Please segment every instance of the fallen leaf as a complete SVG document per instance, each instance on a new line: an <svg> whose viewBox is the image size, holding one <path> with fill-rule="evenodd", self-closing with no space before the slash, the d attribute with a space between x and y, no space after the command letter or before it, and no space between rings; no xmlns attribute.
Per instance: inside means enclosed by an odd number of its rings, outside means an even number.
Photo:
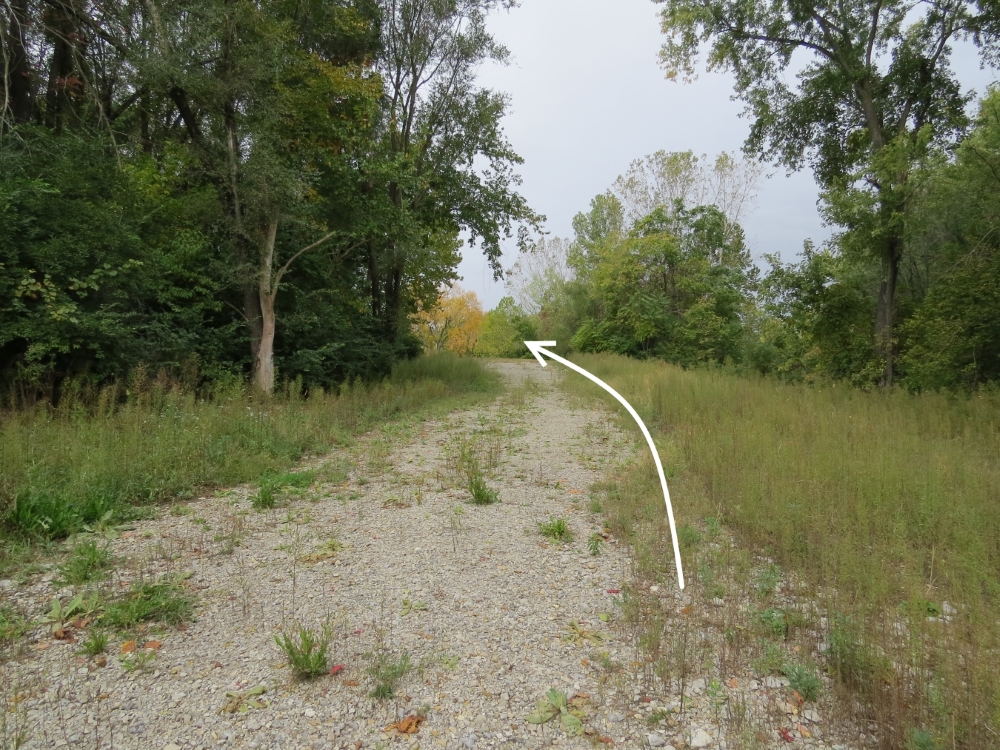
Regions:
<svg viewBox="0 0 1000 750"><path fill-rule="evenodd" d="M360 628L359 629L355 629L353 632L353 634L360 634L364 633L364 629Z"/></svg>
<svg viewBox="0 0 1000 750"><path fill-rule="evenodd" d="M800 693L796 690L797 691L793 691L793 697L800 707L804 704L804 700Z"/></svg>
<svg viewBox="0 0 1000 750"><path fill-rule="evenodd" d="M614 743L613 739L608 736L599 736L598 740L602 743L609 745L613 745Z"/></svg>
<svg viewBox="0 0 1000 750"><path fill-rule="evenodd" d="M811 737L811 733L801 724L797 724L797 728L799 732L802 737L807 739Z"/></svg>
<svg viewBox="0 0 1000 750"><path fill-rule="evenodd" d="M100 656L95 659L94 664L99 668L105 668L107 664L107 660L104 656Z"/></svg>
<svg viewBox="0 0 1000 750"><path fill-rule="evenodd" d="M610 594L617 594L621 593L621 589L607 589L607 593Z"/></svg>
<svg viewBox="0 0 1000 750"><path fill-rule="evenodd" d="M344 664L339 664L331 667L329 673L331 675L335 675L344 669Z"/></svg>
<svg viewBox="0 0 1000 750"><path fill-rule="evenodd" d="M681 608L680 611L681 614L687 615L693 612L694 608L691 604Z"/></svg>
<svg viewBox="0 0 1000 750"><path fill-rule="evenodd" d="M739 679L734 677L729 680L728 685L731 688L738 688L739 686Z"/></svg>
<svg viewBox="0 0 1000 750"><path fill-rule="evenodd" d="M79 618L70 623L72 627L78 629L82 629L88 626L90 622L89 619L83 618Z"/></svg>
<svg viewBox="0 0 1000 750"><path fill-rule="evenodd" d="M121 653L131 653L136 651L137 645L136 640L130 640L122 644L121 649Z"/></svg>
<svg viewBox="0 0 1000 750"><path fill-rule="evenodd" d="M417 715L411 714L386 727L384 731L388 731L394 729L403 734L414 734L418 732L420 724L425 720L425 717Z"/></svg>
<svg viewBox="0 0 1000 750"><path fill-rule="evenodd" d="M64 628L59 628L53 632L53 637L58 640L61 640L70 642L75 640L71 630Z"/></svg>
<svg viewBox="0 0 1000 750"><path fill-rule="evenodd" d="M162 642L157 640L146 641L143 647L145 649L154 651L159 650L162 645Z"/></svg>
<svg viewBox="0 0 1000 750"><path fill-rule="evenodd" d="M794 736L787 730L782 728L778 730L780 735L784 741L790 743L795 741Z"/></svg>
<svg viewBox="0 0 1000 750"><path fill-rule="evenodd" d="M344 680L343 679L342 684L346 686L355 687L359 685L359 682L356 680Z"/></svg>
<svg viewBox="0 0 1000 750"><path fill-rule="evenodd" d="M48 642L40 642L32 645L32 649L37 651L41 651L45 650L49 648L51 644Z"/></svg>

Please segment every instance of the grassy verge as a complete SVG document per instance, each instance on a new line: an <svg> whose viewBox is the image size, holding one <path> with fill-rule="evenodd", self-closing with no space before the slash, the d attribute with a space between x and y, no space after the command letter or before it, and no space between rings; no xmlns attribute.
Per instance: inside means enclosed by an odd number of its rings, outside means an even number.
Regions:
<svg viewBox="0 0 1000 750"><path fill-rule="evenodd" d="M753 553L772 559L774 580L799 581L817 607L807 623L760 596L757 631L772 631L780 644L815 625L821 635L822 666L835 678L844 699L873 722L881 747L1000 748L1000 507L1000 399L989 393L963 399L935 394L868 394L841 387L807 388L607 356L580 356L576 361L617 389L641 412L660 443L687 554L685 567L694 590L714 599L725 592L724 577L739 567L750 589L761 591L760 572L752 573ZM639 566L651 577L674 579L662 502L651 461L643 460L639 470L623 473L608 485L608 510L614 524L638 541ZM720 522L744 552L725 552L703 540ZM584 379L567 379L567 387L581 394L597 394ZM791 669L774 650L761 669Z"/></svg>
<svg viewBox="0 0 1000 750"><path fill-rule="evenodd" d="M133 387L124 403L118 391L109 388L89 403L67 399L58 408L40 407L24 412L4 414L0 423L0 577L20 550L70 535L88 526L136 517L152 502L193 495L199 487L235 484L282 472L305 454L349 443L352 437L388 420L433 409L449 409L499 391L499 379L476 361L444 354L400 363L388 379L376 385L343 387L339 394L313 394L304 399L292 390L265 401L254 397L239 383L220 385L201 397L164 382Z"/></svg>

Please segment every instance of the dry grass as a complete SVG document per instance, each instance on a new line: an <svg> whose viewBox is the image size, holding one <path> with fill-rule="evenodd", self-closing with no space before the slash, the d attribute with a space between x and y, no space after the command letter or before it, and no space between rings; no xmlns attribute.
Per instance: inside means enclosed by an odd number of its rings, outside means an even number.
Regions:
<svg viewBox="0 0 1000 750"><path fill-rule="evenodd" d="M656 436L671 485L679 525L691 528L684 566L696 592L705 599L730 589L725 599L758 597L762 613L776 592L761 592L759 577L771 558L783 573L778 607L794 601L810 603L784 633L774 612L743 622L726 647L736 654L712 654L710 659L752 659L760 670L774 669L794 642L805 655L820 641L820 666L833 676L842 707L872 723L881 747L1000 748L1000 624L997 617L1000 591L1000 399L991 393L959 398L937 394L865 393L842 387L808 388L608 356L581 356L575 360L619 390L643 415ZM643 460L638 471L623 472L609 487L607 507L612 524L636 543L638 572L649 579L675 580L662 504L651 461ZM585 379L566 378L569 390L601 397ZM737 542L735 548L704 538L717 525ZM645 639L659 650L689 649L689 645L661 644L649 634Z"/></svg>

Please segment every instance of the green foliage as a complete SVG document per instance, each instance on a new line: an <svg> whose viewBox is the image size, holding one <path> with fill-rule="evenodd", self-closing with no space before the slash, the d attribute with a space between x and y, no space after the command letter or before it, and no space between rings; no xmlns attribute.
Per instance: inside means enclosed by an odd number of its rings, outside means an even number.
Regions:
<svg viewBox="0 0 1000 750"><path fill-rule="evenodd" d="M107 605L101 620L102 624L117 630L126 631L146 622L158 622L173 626L185 623L193 617L194 601L188 592L178 584L170 581L162 580L154 582L136 582L122 598Z"/></svg>
<svg viewBox="0 0 1000 750"><path fill-rule="evenodd" d="M559 718L560 728L569 736L575 736L583 734L584 729L581 719L582 712L568 701L566 693L555 689L549 689L544 698L538 701L534 710L527 715L526 721L532 724L543 724L557 717Z"/></svg>
<svg viewBox="0 0 1000 750"><path fill-rule="evenodd" d="M332 634L327 626L319 634L310 628L300 627L297 632L289 633L284 631L275 637L275 641L288 660L290 666L297 677L301 679L313 679L324 674L328 668L329 662L328 650L332 639Z"/></svg>
<svg viewBox="0 0 1000 750"><path fill-rule="evenodd" d="M230 485L261 478L262 468L279 477L306 451L323 450L396 415L410 413L449 398L473 397L496 389L498 378L476 361L443 354L400 363L391 377L379 385L344 385L339 394L315 393L305 400L287 396L273 398L265 407L246 393L240 382L217 383L207 400L198 400L191 394L132 379L135 390L127 403L116 407L114 388L99 393L92 403L65 400L57 409L38 408L5 418L0 428L0 524L8 535L30 539L66 537L89 526L119 522L139 513L143 504L191 494L199 484ZM305 481L309 474L295 473L290 481Z"/></svg>
<svg viewBox="0 0 1000 750"><path fill-rule="evenodd" d="M499 493L488 486L481 474L475 473L468 478L467 488L471 496L470 503L477 505L487 505L500 502Z"/></svg>
<svg viewBox="0 0 1000 750"><path fill-rule="evenodd" d="M567 542L572 541L573 537L564 519L551 519L547 522L538 522L539 533L543 536L558 542Z"/></svg>
<svg viewBox="0 0 1000 750"><path fill-rule="evenodd" d="M107 546L102 546L94 539L86 539L75 544L69 557L59 568L60 582L66 585L78 585L105 578L107 569L111 566L111 554Z"/></svg>
<svg viewBox="0 0 1000 750"><path fill-rule="evenodd" d="M90 656L96 656L106 651L109 639L107 633L101 630L91 630L87 637L81 645L81 653Z"/></svg>
<svg viewBox="0 0 1000 750"><path fill-rule="evenodd" d="M526 357L531 356L523 342L527 340L535 340L537 336L534 326L518 307L512 297L505 297L500 301L495 309L486 313L481 326L478 340L474 349L474 355L484 357Z"/></svg>
<svg viewBox="0 0 1000 750"><path fill-rule="evenodd" d="M604 540L603 536L595 532L590 537L588 541L588 550L592 556L598 556L600 553L600 547Z"/></svg>
<svg viewBox="0 0 1000 750"><path fill-rule="evenodd" d="M398 682L414 668L409 656L408 652L404 652L397 658L393 658L387 651L379 651L367 671L370 676L374 679L376 684L370 694L371 697L382 700L387 700L395 697Z"/></svg>
<svg viewBox="0 0 1000 750"><path fill-rule="evenodd" d="M0 645L4 645L15 640L28 631L29 621L19 611L8 605L0 605Z"/></svg>
<svg viewBox="0 0 1000 750"><path fill-rule="evenodd" d="M821 680L815 670L809 667L797 664L786 664L783 670L784 674L788 678L791 689L796 690L805 702L813 702L818 699L822 686Z"/></svg>

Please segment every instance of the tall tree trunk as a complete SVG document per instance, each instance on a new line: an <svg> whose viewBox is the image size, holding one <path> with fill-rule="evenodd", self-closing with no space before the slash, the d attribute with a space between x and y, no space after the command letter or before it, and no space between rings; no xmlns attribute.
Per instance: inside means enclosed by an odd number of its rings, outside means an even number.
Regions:
<svg viewBox="0 0 1000 750"><path fill-rule="evenodd" d="M895 232L886 239L882 255L882 277L879 289L876 316L876 350L884 364L884 368L881 385L886 388L893 386L893 367L894 299L902 250L902 239Z"/></svg>
<svg viewBox="0 0 1000 750"><path fill-rule="evenodd" d="M31 70L26 51L26 29L28 18L28 0L14 0L11 4L11 14L9 31L6 41L9 50L7 64L7 77L5 81L6 106L15 125L29 123L34 115L34 105L32 94Z"/></svg>
<svg viewBox="0 0 1000 750"><path fill-rule="evenodd" d="M276 322L275 303L277 290L273 271L276 236L278 221L276 217L268 224L261 251L261 262L258 288L261 317L261 333L254 362L252 382L259 391L269 395L273 393L274 383L274 368L273 351Z"/></svg>

